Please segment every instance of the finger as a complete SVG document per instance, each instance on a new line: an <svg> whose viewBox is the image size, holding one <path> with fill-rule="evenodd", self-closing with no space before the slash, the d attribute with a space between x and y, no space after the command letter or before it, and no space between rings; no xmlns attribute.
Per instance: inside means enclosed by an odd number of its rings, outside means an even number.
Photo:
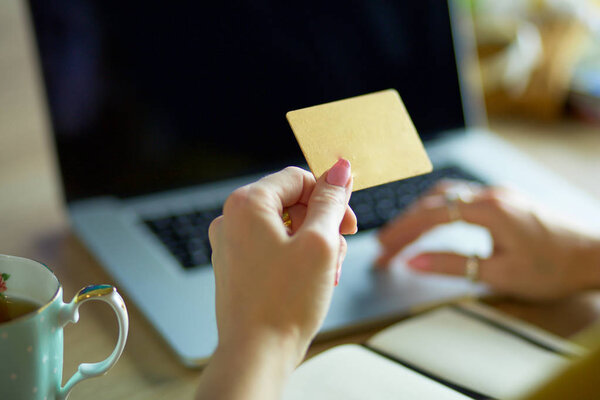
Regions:
<svg viewBox="0 0 600 400"><path fill-rule="evenodd" d="M239 211L243 208L249 207L269 210L280 216L284 207L290 206L299 202L306 204L316 183L314 176L309 172L297 167L288 167L278 172L266 176L255 182L244 186L236 190L230 195L225 203L223 210L225 215Z"/></svg>
<svg viewBox="0 0 600 400"><path fill-rule="evenodd" d="M304 221L306 215L307 207L306 205L299 203L285 209L289 216L291 221L290 231L293 235L298 230ZM339 229L339 233L345 235L350 235L357 232L357 220L353 210L349 207L347 207Z"/></svg>
<svg viewBox="0 0 600 400"><path fill-rule="evenodd" d="M408 211L398 216L380 230L378 234L378 239L382 246L382 253L376 263L379 266L386 266L395 255L399 251L426 231L438 224L446 223L450 221L449 213L446 207L446 201L444 197L440 195L435 195L422 198Z"/></svg>
<svg viewBox="0 0 600 400"><path fill-rule="evenodd" d="M208 232L209 240L210 243L213 250L216 244L218 233L220 231L223 218L223 214L213 220L209 226Z"/></svg>
<svg viewBox="0 0 600 400"><path fill-rule="evenodd" d="M209 240L211 248L211 263L213 266L215 277L220 276L219 267L215 262L217 255L219 247L218 245L219 241L218 239L220 235L222 230L223 216L221 215L213 220L209 226L208 232Z"/></svg>
<svg viewBox="0 0 600 400"><path fill-rule="evenodd" d="M334 282L334 286L338 285L341 277L342 269L343 262L347 253L347 243L345 239L342 235L339 236L340 240L340 244L339 251L338 260L335 278Z"/></svg>
<svg viewBox="0 0 600 400"><path fill-rule="evenodd" d="M447 201L443 195L427 196L420 200L410 211L400 215L386 226L379 233L378 238L382 246L382 254L376 262L378 266L385 267L397 253L424 233L437 225L452 222L447 205ZM475 224L481 225L488 228L494 237L497 232L496 215L485 199L475 199L469 203L457 201L457 206L463 220Z"/></svg>
<svg viewBox="0 0 600 400"><path fill-rule="evenodd" d="M443 195L447 190L461 182L460 180L450 179L446 178L439 181L428 190L424 194L424 196Z"/></svg>
<svg viewBox="0 0 600 400"><path fill-rule="evenodd" d="M283 170L265 177L254 183L242 187L234 191L228 198L223 208L223 215L232 217L226 218L227 223L238 223L243 220L247 224L251 224L257 228L262 228L265 232L275 234L283 237L288 235L288 230L281 221L283 208L293 205L299 202L307 202L315 185L315 179L308 171L295 167L288 167Z"/></svg>
<svg viewBox="0 0 600 400"><path fill-rule="evenodd" d="M431 273L455 276L466 276L466 268L468 257L454 253L444 252L434 252L430 253L422 253L412 258L407 261L407 266L413 270L423 273ZM491 283L490 278L494 276L494 268L497 268L495 258L489 258L487 259L479 259L479 265L477 277L479 281Z"/></svg>
<svg viewBox="0 0 600 400"><path fill-rule="evenodd" d="M279 215L283 212L283 208L292 207L297 204L307 205L316 183L314 176L307 171L296 167L288 167L281 171L267 176L250 186L249 195L257 197L254 204L258 203L273 210L277 210ZM357 219L352 209L348 205L344 217L340 226L340 233L345 234L353 234L357 232ZM291 232L295 232L301 225L304 219L302 213L296 212L296 222L291 213L293 227ZM301 206L297 209L301 210Z"/></svg>
<svg viewBox="0 0 600 400"><path fill-rule="evenodd" d="M352 187L351 168L349 161L341 158L334 166L320 177L317 182L308 201L307 212L304 223L300 229L313 230L321 233L330 238L335 237L339 234L340 226L347 209Z"/></svg>
<svg viewBox="0 0 600 400"><path fill-rule="evenodd" d="M357 222L357 218L354 212L350 206L348 206L345 211L345 213L341 223L339 233L345 235L352 235L358 232Z"/></svg>
<svg viewBox="0 0 600 400"><path fill-rule="evenodd" d="M473 198L473 195L481 193L483 186L475 182L473 182L459 179L445 178L440 180L421 195L419 196L421 200L416 201L407 208L405 212L413 211L423 199L434 196L444 196L444 199L450 193L462 193L460 194L468 193L465 197Z"/></svg>
<svg viewBox="0 0 600 400"><path fill-rule="evenodd" d="M307 204L309 198L316 183L314 176L309 172L297 167L287 167L279 172L269 175L250 185L259 194L266 195L264 201L271 201L274 208L280 211L284 208L298 203Z"/></svg>
<svg viewBox="0 0 600 400"><path fill-rule="evenodd" d="M483 185L476 182L465 180L460 179L444 178L439 181L424 194L424 196L439 195L443 195L449 191L454 190L458 188L462 188L471 191L473 195L479 193L483 189Z"/></svg>
<svg viewBox="0 0 600 400"><path fill-rule="evenodd" d="M290 230L293 235L302 225L304 221L306 214L307 207L303 204L298 203L287 208L285 210L288 214L290 218L291 223Z"/></svg>

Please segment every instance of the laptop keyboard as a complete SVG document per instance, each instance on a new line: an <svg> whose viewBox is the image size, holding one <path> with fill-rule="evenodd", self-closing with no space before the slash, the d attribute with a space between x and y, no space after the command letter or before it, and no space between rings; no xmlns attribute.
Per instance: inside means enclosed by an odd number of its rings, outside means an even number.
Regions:
<svg viewBox="0 0 600 400"><path fill-rule="evenodd" d="M211 261L211 250L208 235L208 228L213 219L222 214L222 207L216 209L204 210L199 210L189 213L170 216L162 218L144 221L147 226L153 231L185 269L200 265L209 264Z"/></svg>
<svg viewBox="0 0 600 400"><path fill-rule="evenodd" d="M351 197L350 204L357 217L359 231L371 229L380 227L416 200L421 195L442 179L455 179L466 180L484 184L483 180L457 166L448 166L431 171L431 173L355 192Z"/></svg>
<svg viewBox="0 0 600 400"><path fill-rule="evenodd" d="M409 205L441 179L461 179L484 183L481 179L456 166L450 166L437 169L429 174L415 177L359 191L352 194L350 204L357 216L359 231L380 227ZM208 210L198 210L193 212L143 221L163 243L180 263L186 269L201 265L209 264L211 259L211 250L208 235L208 227L212 220L222 213L221 207Z"/></svg>

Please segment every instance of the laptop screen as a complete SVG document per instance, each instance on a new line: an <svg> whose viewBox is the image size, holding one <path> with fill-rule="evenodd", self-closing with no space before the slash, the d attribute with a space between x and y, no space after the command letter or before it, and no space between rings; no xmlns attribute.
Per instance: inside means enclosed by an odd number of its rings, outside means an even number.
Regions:
<svg viewBox="0 0 600 400"><path fill-rule="evenodd" d="M60 0L56 2L29 0L67 201L102 195L130 196L305 163L285 116L286 111L389 88L397 89L424 141L443 130L465 126L447 1L338 0L293 2L258 0L239 2L165 2Z"/></svg>

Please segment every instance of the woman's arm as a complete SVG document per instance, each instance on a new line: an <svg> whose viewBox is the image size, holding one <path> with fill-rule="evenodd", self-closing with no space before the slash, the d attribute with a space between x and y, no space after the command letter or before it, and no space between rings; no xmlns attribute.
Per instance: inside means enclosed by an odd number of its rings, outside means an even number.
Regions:
<svg viewBox="0 0 600 400"><path fill-rule="evenodd" d="M202 373L197 399L279 399L285 382L298 363L297 338L286 337L277 332L265 332L253 338L242 338L236 345L226 346L219 346L207 366Z"/></svg>
<svg viewBox="0 0 600 400"><path fill-rule="evenodd" d="M470 186L471 199L455 203L456 211L464 221L486 227L493 238L493 252L489 258L479 260L479 279L497 292L514 297L532 300L543 300L564 297L583 290L600 288L600 236L596 234L587 232L512 191L505 189ZM437 225L451 222L453 216L449 209L447 193L458 185L466 186L461 182L443 182L413 205L411 209L399 216L380 231L379 238L383 249L378 264L385 269L393 257L422 234ZM431 252L418 255L408 261L408 266L416 271L427 274L436 273L464 276L468 258L462 254Z"/></svg>
<svg viewBox="0 0 600 400"><path fill-rule="evenodd" d="M306 171L296 168L288 168L235 191L226 201L222 215L211 224L209 231L216 284L216 313L219 336L218 347L202 375L197 399L255 399L266 400L279 398L286 378L300 362L325 317L346 251L346 243L342 234L356 233L356 218L348 206L352 184L349 161L341 160L317 181ZM286 227L281 219L285 211L291 216L291 226Z"/></svg>

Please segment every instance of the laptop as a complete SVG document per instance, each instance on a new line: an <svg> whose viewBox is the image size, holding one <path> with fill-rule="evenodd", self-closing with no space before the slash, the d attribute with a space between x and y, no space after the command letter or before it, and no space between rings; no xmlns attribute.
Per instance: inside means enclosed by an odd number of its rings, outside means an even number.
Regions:
<svg viewBox="0 0 600 400"><path fill-rule="evenodd" d="M424 305L485 292L485 288L460 278L414 275L401 264L410 254L426 249L444 249L485 256L491 254L491 237L485 229L459 222L442 226L423 236L396 258L394 268L378 272L371 267L378 253L376 230L441 178L457 178L512 186L549 205L574 213L585 222L600 219L600 206L589 196L532 162L486 129L481 92L466 73L475 54L470 20L462 2L308 1L291 6L275 1L201 3L190 1L168 6L160 2L96 2L65 0L59 5L41 0L29 1L67 208L74 231L129 298L144 314L185 366L202 366L217 345L213 275L207 231L209 222L221 213L222 202L235 188L289 165L305 167L304 159L284 116L287 111L390 88L399 92L435 166L431 174L353 193L351 204L359 219L359 234L348 238L348 251L340 284L336 289L320 338L398 317Z"/></svg>

